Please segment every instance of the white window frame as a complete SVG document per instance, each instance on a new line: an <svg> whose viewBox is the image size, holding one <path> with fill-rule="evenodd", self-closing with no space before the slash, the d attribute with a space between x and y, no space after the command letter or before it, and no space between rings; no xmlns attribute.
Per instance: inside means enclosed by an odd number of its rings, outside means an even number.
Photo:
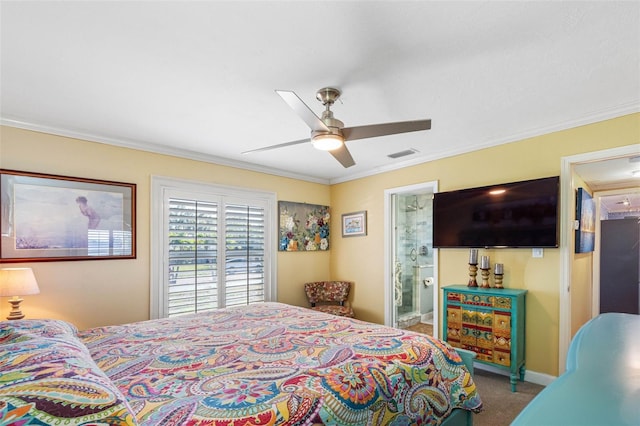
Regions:
<svg viewBox="0 0 640 426"><path fill-rule="evenodd" d="M165 221L168 214L169 206L164 203L166 197L173 194L190 197L196 199L210 200L220 196L232 198L251 199L265 204L265 250L264 254L265 290L265 301L277 301L277 267L276 262L277 256L277 199L275 193L247 188L235 187L161 176L151 176L151 200L150 253L151 257L150 268L150 319L164 318L168 316L168 269L167 265L168 245L168 234L165 228Z"/></svg>

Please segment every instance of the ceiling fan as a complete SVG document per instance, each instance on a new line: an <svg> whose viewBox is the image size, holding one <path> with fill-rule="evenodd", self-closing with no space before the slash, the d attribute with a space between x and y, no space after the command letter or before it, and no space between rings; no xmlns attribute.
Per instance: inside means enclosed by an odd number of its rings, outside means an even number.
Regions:
<svg viewBox="0 0 640 426"><path fill-rule="evenodd" d="M243 152L243 154L269 150L304 143L311 141L315 148L327 151L346 168L354 165L355 163L345 144L346 141L431 129L431 119L377 124L352 127L345 127L343 122L334 118L333 113L330 108L342 93L338 88L326 87L317 91L316 98L326 107L320 119L293 91L275 90L283 99L302 119L311 129L311 138L288 142Z"/></svg>

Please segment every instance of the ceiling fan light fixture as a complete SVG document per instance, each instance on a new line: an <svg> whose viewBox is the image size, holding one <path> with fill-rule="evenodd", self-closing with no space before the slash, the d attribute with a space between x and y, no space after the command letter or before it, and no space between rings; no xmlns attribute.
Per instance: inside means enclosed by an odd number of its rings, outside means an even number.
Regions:
<svg viewBox="0 0 640 426"><path fill-rule="evenodd" d="M331 151L340 148L344 143L343 139L340 135L330 134L321 134L313 136L312 143L315 149L326 151Z"/></svg>

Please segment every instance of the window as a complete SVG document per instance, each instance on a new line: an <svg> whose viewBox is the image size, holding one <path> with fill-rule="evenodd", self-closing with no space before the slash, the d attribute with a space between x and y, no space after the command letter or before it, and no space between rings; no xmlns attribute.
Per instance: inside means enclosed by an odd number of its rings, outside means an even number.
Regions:
<svg viewBox="0 0 640 426"><path fill-rule="evenodd" d="M249 190L173 180L154 177L152 181L152 256L151 317L155 318L199 312L230 306L251 304L275 299L274 234L276 208L275 194Z"/></svg>

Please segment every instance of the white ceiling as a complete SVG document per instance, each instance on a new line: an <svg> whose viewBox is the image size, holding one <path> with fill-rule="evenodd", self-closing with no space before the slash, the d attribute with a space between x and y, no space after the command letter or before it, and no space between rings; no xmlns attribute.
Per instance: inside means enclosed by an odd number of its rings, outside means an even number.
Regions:
<svg viewBox="0 0 640 426"><path fill-rule="evenodd" d="M303 2L247 1L139 1L4 1L0 3L1 31L0 117L3 124L227 164L320 182L334 183L413 164L640 111L640 1L539 2L445 1L307 1ZM244 155L243 151L309 137L308 127L273 90L293 90L319 115L323 110L314 93L325 85L339 87L344 94L332 110L348 126L431 118L432 130L347 142L357 165L346 170L326 152L317 151L309 144ZM386 155L412 148L419 153L392 161Z"/></svg>

